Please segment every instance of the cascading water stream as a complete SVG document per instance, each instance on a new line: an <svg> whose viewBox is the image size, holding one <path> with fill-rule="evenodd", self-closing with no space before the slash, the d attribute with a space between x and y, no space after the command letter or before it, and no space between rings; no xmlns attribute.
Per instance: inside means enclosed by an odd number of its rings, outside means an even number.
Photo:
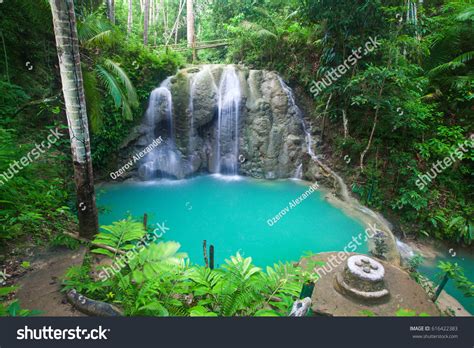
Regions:
<svg viewBox="0 0 474 348"><path fill-rule="evenodd" d="M218 94L218 122L217 129L216 164L216 172L233 175L237 175L238 171L239 128L240 111L241 93L239 80L234 67L230 66L225 68L220 82Z"/></svg>
<svg viewBox="0 0 474 348"><path fill-rule="evenodd" d="M301 162L296 169L295 173L293 178L295 179L299 179L301 180L303 175L302 171L303 167L303 165Z"/></svg>
<svg viewBox="0 0 474 348"><path fill-rule="evenodd" d="M173 106L172 95L170 89L170 84L171 76L160 84L160 86L152 91L149 100L149 105L146 112L147 140L149 145L159 136L163 137L164 143L159 147L154 149L145 157L142 171L143 175L146 179L153 179L158 171L165 175L178 176L181 170L180 157L177 153L175 142L175 128L173 116ZM165 127L158 128L164 123Z"/></svg>
<svg viewBox="0 0 474 348"><path fill-rule="evenodd" d="M192 154L194 150L195 146L193 139L194 139L194 97L196 85L198 78L199 72L198 74L197 74L190 79L190 84L189 103L188 105L190 117L190 123L188 139L188 154Z"/></svg>
<svg viewBox="0 0 474 348"><path fill-rule="evenodd" d="M330 173L334 177L337 182L340 189L340 194L343 200L348 202L350 201L354 201L350 195L347 186L341 177L327 166L321 162L316 154L314 153L313 148L314 141L312 137L311 133L307 126L300 108L297 105L292 91L280 77L278 77L281 85L283 89L287 94L289 106L294 109L297 115L301 122L305 136L306 147L308 153L315 162L326 171ZM295 173L295 178L298 171L298 167Z"/></svg>
<svg viewBox="0 0 474 348"><path fill-rule="evenodd" d="M288 98L288 103L290 108L293 108L297 116L300 120L305 134L305 140L308 154L314 159L316 159L316 156L312 148L314 143L310 132L303 117L303 114L301 110L297 105L295 101L294 95L292 91L286 83L282 80L280 76L278 76L279 81Z"/></svg>

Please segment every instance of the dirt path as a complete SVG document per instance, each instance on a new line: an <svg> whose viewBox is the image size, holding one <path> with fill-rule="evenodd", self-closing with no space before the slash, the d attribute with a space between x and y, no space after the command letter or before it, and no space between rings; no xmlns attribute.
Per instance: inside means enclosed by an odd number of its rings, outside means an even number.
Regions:
<svg viewBox="0 0 474 348"><path fill-rule="evenodd" d="M85 316L73 308L65 299L64 294L60 292L61 279L69 267L82 264L86 249L82 247L76 250L58 249L51 251L46 251L35 256L31 261L31 269L15 283L21 287L17 293L17 298L19 299L21 307L32 310L41 310L41 316Z"/></svg>

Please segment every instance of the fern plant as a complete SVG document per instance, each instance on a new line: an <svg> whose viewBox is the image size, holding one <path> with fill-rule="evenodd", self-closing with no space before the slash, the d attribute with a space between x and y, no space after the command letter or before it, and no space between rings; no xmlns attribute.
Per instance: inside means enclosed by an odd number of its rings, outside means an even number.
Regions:
<svg viewBox="0 0 474 348"><path fill-rule="evenodd" d="M134 248L138 242L145 236L146 232L144 229L143 224L129 219L114 222L112 225L105 226L101 226L102 231L98 234L93 241L94 244L101 244L112 248L118 251L128 251ZM98 247L91 251L94 253L103 254L113 258L117 257L117 252L114 253L104 248Z"/></svg>
<svg viewBox="0 0 474 348"><path fill-rule="evenodd" d="M180 243L171 241L151 244L133 253L134 257L127 257L127 263L112 277L103 282L94 282L90 275L90 267L73 267L67 272L64 290L75 289L99 300L111 301L124 308L125 315L168 316L286 316L293 303L298 297L303 283L314 278L311 273L291 264L276 263L273 267L267 267L265 271L253 265L251 256L246 258L239 253L227 259L220 269L212 269L190 264L187 254L179 251ZM137 243L146 235L141 223L128 219L116 222L109 226L104 226L93 242L126 252L138 247ZM98 247L92 251L114 259L117 255L109 250Z"/></svg>
<svg viewBox="0 0 474 348"><path fill-rule="evenodd" d="M182 301L179 300L191 291L188 287L192 284L186 281L185 275L190 263L186 262L187 254L178 252L181 244L174 242L161 242L157 244L152 244L142 251L133 259L129 263L129 270L125 270L123 275L119 274L117 278L117 285L120 290L117 298L126 306L126 313L130 315L152 315L157 316L180 315L187 315L187 311L183 307Z"/></svg>

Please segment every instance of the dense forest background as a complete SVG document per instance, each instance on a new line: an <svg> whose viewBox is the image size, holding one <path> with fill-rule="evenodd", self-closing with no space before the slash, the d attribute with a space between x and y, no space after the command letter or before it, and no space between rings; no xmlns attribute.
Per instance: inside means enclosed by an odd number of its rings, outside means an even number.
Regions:
<svg viewBox="0 0 474 348"><path fill-rule="evenodd" d="M473 134L473 66L474 50L473 33L474 5L468 0L393 1L365 0L198 0L193 5L194 42L188 45L189 7L186 0L77 0L75 6L96 180L100 180L114 162L118 148L133 126L140 122L151 90L180 67L193 63L241 63L251 68L276 70L292 87L321 140L318 149L328 163L343 175L355 195L365 204L378 210L394 223L395 231L404 236L421 236L468 245L474 240L473 166L474 152L468 145L462 156L421 189L417 181L437 162L449 156ZM5 173L13 161L18 160L44 139L51 130L57 128L68 134L61 88L50 6L47 1L5 0L0 3L0 173ZM0 176L0 247L21 243L58 242L57 232L76 230L74 189L68 136L64 136L39 158L8 179ZM311 89L312 81L319 81L347 60L354 50L364 46L371 38L377 40L379 47L356 62L347 72L315 96ZM194 43L226 39L227 45L193 52Z"/></svg>

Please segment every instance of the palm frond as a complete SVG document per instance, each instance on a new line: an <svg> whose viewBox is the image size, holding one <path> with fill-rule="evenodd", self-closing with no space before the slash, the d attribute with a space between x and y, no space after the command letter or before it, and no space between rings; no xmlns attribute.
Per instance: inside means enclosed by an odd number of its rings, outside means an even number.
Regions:
<svg viewBox="0 0 474 348"><path fill-rule="evenodd" d="M110 39L111 32L111 28L110 23L101 17L99 13L95 12L79 17L78 21L77 26L78 37L81 43L86 44L90 44L94 42L94 41L99 42L99 36L103 40L106 38ZM110 32L107 34L102 34L106 32Z"/></svg>
<svg viewBox="0 0 474 348"><path fill-rule="evenodd" d="M466 52L453 59L452 62L461 63L465 64L466 63L474 58L474 51L468 51L470 52Z"/></svg>
<svg viewBox="0 0 474 348"><path fill-rule="evenodd" d="M107 30L96 34L96 35L87 40L86 45L98 45L106 43L110 43L113 39L113 34L112 30Z"/></svg>
<svg viewBox="0 0 474 348"><path fill-rule="evenodd" d="M460 21L465 21L474 20L474 6L471 6L467 8L461 11L463 12L459 13L456 19Z"/></svg>
<svg viewBox="0 0 474 348"><path fill-rule="evenodd" d="M118 108L121 106L124 98L124 93L120 87L114 76L101 65L96 65L97 76L98 76L102 83L107 89L114 101L115 107Z"/></svg>
<svg viewBox="0 0 474 348"><path fill-rule="evenodd" d="M462 67L464 67L466 63L474 58L474 51L470 51L464 53L460 55L448 62L437 66L429 71L429 75L432 76L445 72L449 70L453 70Z"/></svg>
<svg viewBox="0 0 474 348"><path fill-rule="evenodd" d="M264 28L260 25L252 22L246 21L242 21L241 25L244 29L252 31L259 37L264 38L277 38L276 34Z"/></svg>
<svg viewBox="0 0 474 348"><path fill-rule="evenodd" d="M95 71L88 71L83 69L83 81L86 100L87 113L89 118L90 125L93 132L98 132L102 128L103 122L102 98L98 88L98 83L97 76Z"/></svg>
<svg viewBox="0 0 474 348"><path fill-rule="evenodd" d="M114 73L119 79L124 87L126 91L129 104L134 107L138 105L138 98L134 87L128 76L124 70L115 62L109 59L106 59L104 65Z"/></svg>

